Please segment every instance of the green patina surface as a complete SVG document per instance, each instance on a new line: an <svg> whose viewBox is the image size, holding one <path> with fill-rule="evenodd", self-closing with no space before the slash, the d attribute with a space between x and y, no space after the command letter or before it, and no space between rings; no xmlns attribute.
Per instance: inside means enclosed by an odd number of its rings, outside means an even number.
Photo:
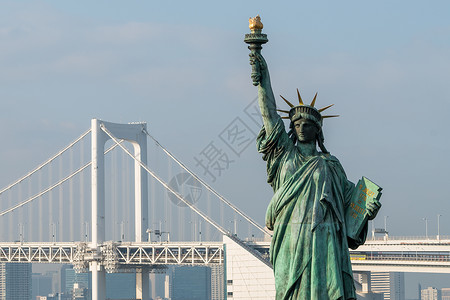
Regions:
<svg viewBox="0 0 450 300"><path fill-rule="evenodd" d="M280 120L269 135L263 127L258 139L258 148L267 162L268 181L273 188L274 194L267 210L266 219L266 226L274 232L270 253L270 258L274 268L276 284L277 299L356 299L348 248L347 233L348 228L345 223L345 208L352 196L355 186L348 180L340 163L333 155L319 153L315 156L304 157L289 138ZM367 232L367 225L359 239L351 241L353 247L363 243Z"/></svg>
<svg viewBox="0 0 450 300"><path fill-rule="evenodd" d="M267 65L260 52L263 44L267 42L267 37L257 35L253 32L246 36L245 42L249 44L253 84L258 87L258 100L264 125L257 139L258 151L263 154L263 158L267 163L268 182L274 190L274 195L269 204L266 215L266 226L273 231L270 258L274 268L277 299L310 299L319 300L356 299L348 247L355 249L364 242L367 234L367 220L374 218L380 208L379 195L371 194L362 201L359 190L366 191L365 186L375 190L376 186L366 185L355 185L347 179L345 172L339 161L326 150L322 131L322 111L331 106L319 110L314 107L316 98L308 105L303 104L299 93L299 105L294 107L289 101L285 100L291 108L288 112L291 120L289 131L286 132L283 121L278 114ZM262 22L250 19L250 29L256 23L260 24L258 34L261 34ZM318 153L317 146L323 151Z"/></svg>

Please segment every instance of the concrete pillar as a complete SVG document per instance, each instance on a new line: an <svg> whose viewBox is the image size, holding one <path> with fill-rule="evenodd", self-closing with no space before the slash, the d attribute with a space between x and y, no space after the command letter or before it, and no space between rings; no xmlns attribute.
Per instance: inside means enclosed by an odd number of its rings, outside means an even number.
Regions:
<svg viewBox="0 0 450 300"><path fill-rule="evenodd" d="M166 275L165 278L165 290L164 297L168 299L170 298L170 279L169 275Z"/></svg>
<svg viewBox="0 0 450 300"><path fill-rule="evenodd" d="M99 245L104 242L105 234L105 184L104 161L104 145L106 141L106 137L100 126L100 120L92 119L91 124L91 210L91 236L92 240L91 245L91 249L97 249Z"/></svg>
<svg viewBox="0 0 450 300"><path fill-rule="evenodd" d="M155 299L157 295L156 294L156 273L153 272L149 274L151 287L151 295L152 299Z"/></svg>
<svg viewBox="0 0 450 300"><path fill-rule="evenodd" d="M99 246L104 242L105 236L105 190L104 157L104 146L106 139L104 132L100 129L100 122L96 119L92 119L91 124L91 207L92 211L91 212L91 248L98 252L100 251ZM90 263L90 269L92 276L92 300L106 300L106 277L104 269L97 260Z"/></svg>
<svg viewBox="0 0 450 300"><path fill-rule="evenodd" d="M97 261L94 261L90 262L90 269L92 276L92 300L105 300L106 298L106 273L103 267Z"/></svg>
<svg viewBox="0 0 450 300"><path fill-rule="evenodd" d="M92 119L91 124L91 210L91 236L92 238L90 247L98 253L105 239L105 173L104 148L106 141L111 138L104 132L100 126L102 125L110 131L115 138L126 140L132 143L134 148L134 156L139 160L145 164L147 163L147 137L144 131L146 127L145 123L133 124L119 124L107 122L96 119ZM147 175L146 171L142 169L139 163L135 162L135 242L141 242L146 240L146 230L148 227L148 198ZM106 275L103 266L97 261L90 262L90 270L92 273L92 300L105 300L106 296ZM144 268L136 279L136 294L141 296L139 299L149 300L149 294L148 269Z"/></svg>
<svg viewBox="0 0 450 300"><path fill-rule="evenodd" d="M141 242L146 241L147 237L146 231L148 228L148 194L147 173L140 165L136 160L134 165L135 179L135 242ZM144 133L142 133L136 137L136 143L133 143L134 151L134 156L139 160L146 165L147 163L147 148L146 137Z"/></svg>
<svg viewBox="0 0 450 300"><path fill-rule="evenodd" d="M143 267L141 270L137 270L136 275L136 299L144 300L148 300L149 298L149 272L147 267Z"/></svg>

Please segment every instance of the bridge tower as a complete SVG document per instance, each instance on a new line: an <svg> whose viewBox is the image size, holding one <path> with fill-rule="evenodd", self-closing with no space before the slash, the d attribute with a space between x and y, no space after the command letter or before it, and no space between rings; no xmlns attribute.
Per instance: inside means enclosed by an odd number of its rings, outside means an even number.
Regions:
<svg viewBox="0 0 450 300"><path fill-rule="evenodd" d="M122 124L107 122L97 119L92 119L91 124L91 161L92 211L91 222L92 226L90 247L98 253L97 257L102 257L100 251L100 246L105 240L105 170L104 149L105 144L110 138L104 131L105 128L117 139L128 141L133 145L134 151L134 156L143 163L147 165L147 137L145 133L146 127L146 123L142 123ZM146 240L146 230L148 227L148 195L147 174L135 160L134 169L135 195L135 236L134 241L139 243ZM100 261L94 259L90 264L89 268L92 273L92 300L106 300L106 272L104 267ZM136 272L136 299L149 299L148 269L143 268L142 272Z"/></svg>

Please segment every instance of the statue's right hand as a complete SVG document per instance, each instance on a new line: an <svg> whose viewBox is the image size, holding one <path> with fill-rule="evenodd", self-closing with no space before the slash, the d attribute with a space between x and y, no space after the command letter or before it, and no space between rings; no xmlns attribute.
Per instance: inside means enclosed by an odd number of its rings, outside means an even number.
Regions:
<svg viewBox="0 0 450 300"><path fill-rule="evenodd" d="M252 66L252 70L251 77L255 86L260 84L262 79L267 79L264 77L268 78L267 65L262 55L257 52L253 51L249 54L250 60L250 65Z"/></svg>
<svg viewBox="0 0 450 300"><path fill-rule="evenodd" d="M258 62L257 55L258 54L252 51L249 55L250 65L253 65Z"/></svg>
<svg viewBox="0 0 450 300"><path fill-rule="evenodd" d="M252 65L256 63L258 63L260 66L261 70L267 70L267 64L264 58L260 53L253 51L249 54L250 60L250 64Z"/></svg>

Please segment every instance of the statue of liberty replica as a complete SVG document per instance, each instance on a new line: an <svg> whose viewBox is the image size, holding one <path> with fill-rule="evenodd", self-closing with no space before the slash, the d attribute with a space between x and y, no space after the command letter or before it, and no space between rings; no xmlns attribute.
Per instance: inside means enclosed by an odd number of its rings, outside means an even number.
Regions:
<svg viewBox="0 0 450 300"><path fill-rule="evenodd" d="M274 270L277 300L288 299L340 300L356 298L349 252L349 248L355 249L364 243L367 235L367 222L375 217L381 206L379 200L381 188L364 177L356 185L349 181L338 159L329 153L324 144L323 123L326 118L338 116L326 116L321 114L333 105L316 108L317 93L309 104L305 104L297 89L298 106L282 97L289 107L288 110L277 109L266 62L260 53L262 44L267 42L267 35L261 32L263 26L258 16L250 19L251 33L247 34L244 41L249 45L253 84L258 87L259 104L263 121L263 126L257 139L257 147L267 165L268 182L275 191L266 212L266 226L273 234L270 250L270 259ZM291 120L287 132L282 118ZM287 114L281 117L278 112Z"/></svg>

